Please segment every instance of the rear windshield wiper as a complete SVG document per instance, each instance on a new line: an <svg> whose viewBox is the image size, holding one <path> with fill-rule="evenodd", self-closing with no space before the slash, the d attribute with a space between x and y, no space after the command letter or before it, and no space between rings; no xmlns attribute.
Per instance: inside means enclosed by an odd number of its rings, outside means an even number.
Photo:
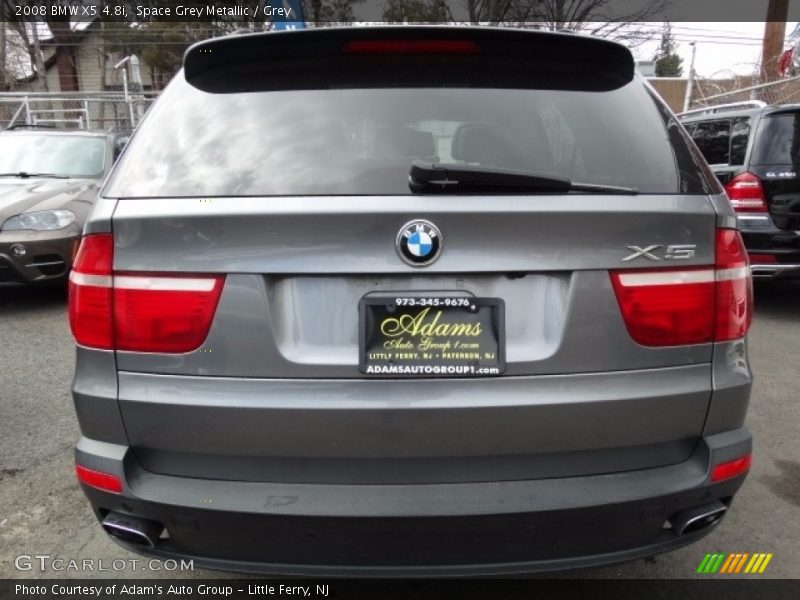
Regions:
<svg viewBox="0 0 800 600"><path fill-rule="evenodd" d="M559 193L578 192L634 195L640 193L633 188L605 185L573 182L568 179L540 175L526 171L512 169L494 168L452 163L433 163L414 159L409 174L409 187L413 193L523 193L529 192Z"/></svg>
<svg viewBox="0 0 800 600"><path fill-rule="evenodd" d="M57 174L51 173L41 173L20 171L18 172L4 173L0 173L0 177L8 177L31 178L41 177L44 178L50 178L65 179L70 178L66 175Z"/></svg>

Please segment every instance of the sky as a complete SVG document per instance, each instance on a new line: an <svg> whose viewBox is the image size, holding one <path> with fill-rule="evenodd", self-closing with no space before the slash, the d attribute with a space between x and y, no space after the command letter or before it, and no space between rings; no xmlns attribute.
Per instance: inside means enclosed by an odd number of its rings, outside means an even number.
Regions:
<svg viewBox="0 0 800 600"><path fill-rule="evenodd" d="M764 22L680 22L672 24L672 31L678 47L678 52L683 59L684 75L688 74L688 69L691 59L691 47L688 41L697 40L696 48L695 71L699 77L722 78L753 73L759 64L764 27ZM656 40L633 49L637 60L651 60L658 45L658 35ZM786 28L787 36L793 32L797 22L789 22ZM784 48L789 47L788 41Z"/></svg>

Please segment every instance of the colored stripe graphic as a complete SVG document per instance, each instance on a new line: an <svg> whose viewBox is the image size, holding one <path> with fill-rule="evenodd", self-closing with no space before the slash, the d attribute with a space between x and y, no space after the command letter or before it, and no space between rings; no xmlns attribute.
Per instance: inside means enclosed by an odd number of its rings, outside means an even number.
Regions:
<svg viewBox="0 0 800 600"><path fill-rule="evenodd" d="M754 553L751 558L744 570L744 573L750 573L752 570L755 564L759 559L760 555L759 553Z"/></svg>
<svg viewBox="0 0 800 600"><path fill-rule="evenodd" d="M749 556L749 553L743 553L735 569L734 573L739 573L742 569L744 567L745 563Z"/></svg>
<svg viewBox="0 0 800 600"><path fill-rule="evenodd" d="M712 573L716 573L717 572L726 556L726 553L719 553L719 555L715 562L711 568L710 572Z"/></svg>
<svg viewBox="0 0 800 600"><path fill-rule="evenodd" d="M771 560L773 556L773 553L767 553L760 567L758 573L763 573L765 570L768 564Z"/></svg>
<svg viewBox="0 0 800 600"><path fill-rule="evenodd" d="M720 573L730 573L730 568L735 562L740 555L731 553L728 556L721 568Z"/></svg>
<svg viewBox="0 0 800 600"><path fill-rule="evenodd" d="M734 574L742 572L749 574L760 574L765 572L767 566L773 557L773 553L726 553L716 552L712 554L706 553L696 571L697 573L708 574Z"/></svg>
<svg viewBox="0 0 800 600"><path fill-rule="evenodd" d="M706 568L711 558L711 554L706 553L703 559L698 567L696 571L698 573L704 573L706 572Z"/></svg>

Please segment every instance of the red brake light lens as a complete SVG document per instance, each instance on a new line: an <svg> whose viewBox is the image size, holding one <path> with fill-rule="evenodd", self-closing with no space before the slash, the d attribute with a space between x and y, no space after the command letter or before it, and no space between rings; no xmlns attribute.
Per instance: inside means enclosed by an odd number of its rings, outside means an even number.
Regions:
<svg viewBox="0 0 800 600"><path fill-rule="evenodd" d="M749 329L752 319L753 292L748 259L740 231L729 229L718 229L716 234L715 255L716 277L716 308L715 341L728 341L743 337Z"/></svg>
<svg viewBox="0 0 800 600"><path fill-rule="evenodd" d="M724 186L733 207L737 212L767 212L766 198L761 180L756 176L748 172L745 172L733 178Z"/></svg>
<svg viewBox="0 0 800 600"><path fill-rule="evenodd" d="M635 341L646 346L668 346L705 343L713 340L714 282L714 271L710 268L677 271L660 269L644 270L629 270L612 272L612 281L628 332Z"/></svg>
<svg viewBox="0 0 800 600"><path fill-rule="evenodd" d="M713 467L711 474L711 481L716 482L726 480L743 474L750 470L751 462L751 453L737 459L721 463Z"/></svg>
<svg viewBox="0 0 800 600"><path fill-rule="evenodd" d="M746 254L739 232L735 230L719 229L716 234L714 267L697 267L678 270L658 269L617 270L610 273L613 286L626 327L632 338L641 345L654 347L698 344L742 338L749 328L752 316L752 286Z"/></svg>
<svg viewBox="0 0 800 600"><path fill-rule="evenodd" d="M480 47L475 42L464 40L358 40L347 42L343 45L343 53L348 54L475 54L480 52Z"/></svg>
<svg viewBox="0 0 800 600"><path fill-rule="evenodd" d="M89 469L80 465L76 465L75 470L78 480L86 485L105 491L117 494L121 494L123 487L120 478L114 475L94 470Z"/></svg>
<svg viewBox="0 0 800 600"><path fill-rule="evenodd" d="M69 305L68 309L70 326L77 343L86 346L103 349L113 349L112 302L112 288L113 236L109 234L94 234L83 237L69 279Z"/></svg>
<svg viewBox="0 0 800 600"><path fill-rule="evenodd" d="M117 350L171 353L189 352L199 347L207 336L219 299L223 285L224 276L179 277L125 274L114 276L114 328Z"/></svg>
<svg viewBox="0 0 800 600"><path fill-rule="evenodd" d="M220 297L225 277L221 275L181 275L153 273L142 274L113 272L113 238L111 234L93 234L83 239L70 276L69 291L69 316L71 329L78 344L94 348L149 352L176 353L189 352L198 348L206 338Z"/></svg>

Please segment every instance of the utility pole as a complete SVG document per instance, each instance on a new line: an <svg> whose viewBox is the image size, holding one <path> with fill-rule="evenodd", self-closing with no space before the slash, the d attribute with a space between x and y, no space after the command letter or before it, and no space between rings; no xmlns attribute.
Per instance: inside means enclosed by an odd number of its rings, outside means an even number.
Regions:
<svg viewBox="0 0 800 600"><path fill-rule="evenodd" d="M690 42L690 44L692 51L688 74L687 80L687 84L684 99L683 112L686 112L690 106L695 77L694 68L696 53L696 42Z"/></svg>
<svg viewBox="0 0 800 600"><path fill-rule="evenodd" d="M137 116L137 123L144 117L144 106L143 85L141 75L139 58L134 53L130 57L131 76L130 81L132 90L135 94L135 104Z"/></svg>
<svg viewBox="0 0 800 600"><path fill-rule="evenodd" d="M763 39L761 63L761 83L766 83L780 78L778 62L783 50L785 36L786 22L788 15L789 0L769 0L766 17Z"/></svg>

